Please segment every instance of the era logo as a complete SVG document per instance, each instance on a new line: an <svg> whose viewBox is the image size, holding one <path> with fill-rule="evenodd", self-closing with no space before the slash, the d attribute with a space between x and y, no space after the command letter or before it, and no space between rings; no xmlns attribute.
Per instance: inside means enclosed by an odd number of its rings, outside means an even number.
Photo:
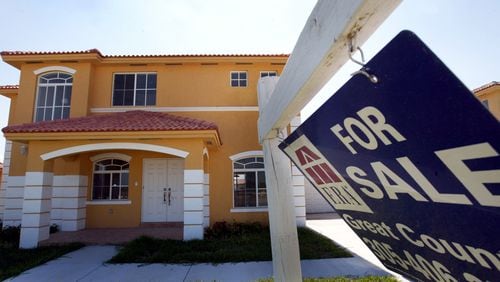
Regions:
<svg viewBox="0 0 500 282"><path fill-rule="evenodd" d="M299 170L304 174L323 197L337 210L345 210L374 213L351 186L343 178L337 170L314 145L304 134L291 143L287 145L283 150L294 162Z"/></svg>
<svg viewBox="0 0 500 282"><path fill-rule="evenodd" d="M306 146L303 146L296 150L295 153L301 165L313 179L316 183L318 185L328 184L341 182L340 178L335 174L327 164L321 161L321 158L314 153Z"/></svg>

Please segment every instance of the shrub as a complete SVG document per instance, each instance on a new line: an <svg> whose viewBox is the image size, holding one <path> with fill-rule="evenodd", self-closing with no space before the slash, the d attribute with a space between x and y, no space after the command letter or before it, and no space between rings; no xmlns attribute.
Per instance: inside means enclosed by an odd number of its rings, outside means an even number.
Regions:
<svg viewBox="0 0 500 282"><path fill-rule="evenodd" d="M7 226L4 228L0 230L0 242L3 243L12 244L10 245L18 246L20 238L20 232L21 228L20 225L18 226Z"/></svg>
<svg viewBox="0 0 500 282"><path fill-rule="evenodd" d="M269 230L267 226L265 226L258 222L248 223L238 223L236 222L232 223L228 223L225 221L220 222L216 222L210 227L205 230L205 239L225 239L233 237L240 237L248 235L257 234L264 232L269 233Z"/></svg>
<svg viewBox="0 0 500 282"><path fill-rule="evenodd" d="M50 234L56 233L59 232L59 226L56 224L52 224L50 227L50 231L49 229Z"/></svg>

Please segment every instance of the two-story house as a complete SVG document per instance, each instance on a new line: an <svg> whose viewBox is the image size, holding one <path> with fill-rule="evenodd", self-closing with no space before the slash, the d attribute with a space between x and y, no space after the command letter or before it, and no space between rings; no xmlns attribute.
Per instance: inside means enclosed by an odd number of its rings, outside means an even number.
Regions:
<svg viewBox="0 0 500 282"><path fill-rule="evenodd" d="M473 92L475 95L490 112L500 121L500 82L492 81L473 90Z"/></svg>
<svg viewBox="0 0 500 282"><path fill-rule="evenodd" d="M0 193L0 216L5 227L21 225L21 248L31 248L49 237L49 226L56 223L62 231L74 231L89 228L137 227L150 222L183 226L183 239L203 238L204 228L217 221L254 221L267 222L267 197L262 149L257 137L258 104L257 99L257 82L260 77L280 75L287 60L287 55L176 55L106 56L94 49L80 52L1 52L3 61L20 70L19 86L0 86L0 93L11 100L8 126L2 130L7 140L4 164L4 178ZM294 181L296 211L299 224L305 222L304 182L298 175Z"/></svg>

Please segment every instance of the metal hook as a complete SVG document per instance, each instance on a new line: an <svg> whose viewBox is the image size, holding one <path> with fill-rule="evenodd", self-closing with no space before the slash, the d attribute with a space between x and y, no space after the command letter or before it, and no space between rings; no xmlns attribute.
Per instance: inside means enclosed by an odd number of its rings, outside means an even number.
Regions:
<svg viewBox="0 0 500 282"><path fill-rule="evenodd" d="M378 83L378 78L374 74L370 74L368 71L369 69L365 67L364 61L365 62L364 54L361 48L358 45L355 49L354 47L353 45L353 41L352 37L349 41L349 49L348 51L349 59L353 62L363 67L359 70L351 74L351 76L358 75L356 74L361 74L368 78L372 83ZM360 53L361 57L361 62L353 58L352 55L355 51L356 48Z"/></svg>

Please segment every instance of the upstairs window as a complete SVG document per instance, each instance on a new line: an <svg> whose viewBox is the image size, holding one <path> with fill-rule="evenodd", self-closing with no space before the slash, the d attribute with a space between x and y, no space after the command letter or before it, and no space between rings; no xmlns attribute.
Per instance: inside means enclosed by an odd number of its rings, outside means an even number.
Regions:
<svg viewBox="0 0 500 282"><path fill-rule="evenodd" d="M230 81L231 87L247 87L248 76L246 71L232 71L230 74Z"/></svg>
<svg viewBox="0 0 500 282"><path fill-rule="evenodd" d="M151 106L156 104L156 97L157 73L127 73L125 74L114 74L113 98L112 101L113 106Z"/></svg>
<svg viewBox="0 0 500 282"><path fill-rule="evenodd" d="M72 83L73 79L71 75L63 72L55 72L49 73L40 76L38 80L38 84L34 122L64 119L69 118L72 87Z"/></svg>
<svg viewBox="0 0 500 282"><path fill-rule="evenodd" d="M277 72L275 71L261 71L260 74L261 79L262 77L266 77L277 76Z"/></svg>
<svg viewBox="0 0 500 282"><path fill-rule="evenodd" d="M234 207L236 208L267 207L267 193L263 157L246 157L233 161L233 185Z"/></svg>
<svg viewBox="0 0 500 282"><path fill-rule="evenodd" d="M123 160L115 159L106 159L94 163L92 197L93 200L124 200L128 199L129 164L129 163Z"/></svg>
<svg viewBox="0 0 500 282"><path fill-rule="evenodd" d="M482 100L481 102L486 109L490 109L489 108L488 100Z"/></svg>

